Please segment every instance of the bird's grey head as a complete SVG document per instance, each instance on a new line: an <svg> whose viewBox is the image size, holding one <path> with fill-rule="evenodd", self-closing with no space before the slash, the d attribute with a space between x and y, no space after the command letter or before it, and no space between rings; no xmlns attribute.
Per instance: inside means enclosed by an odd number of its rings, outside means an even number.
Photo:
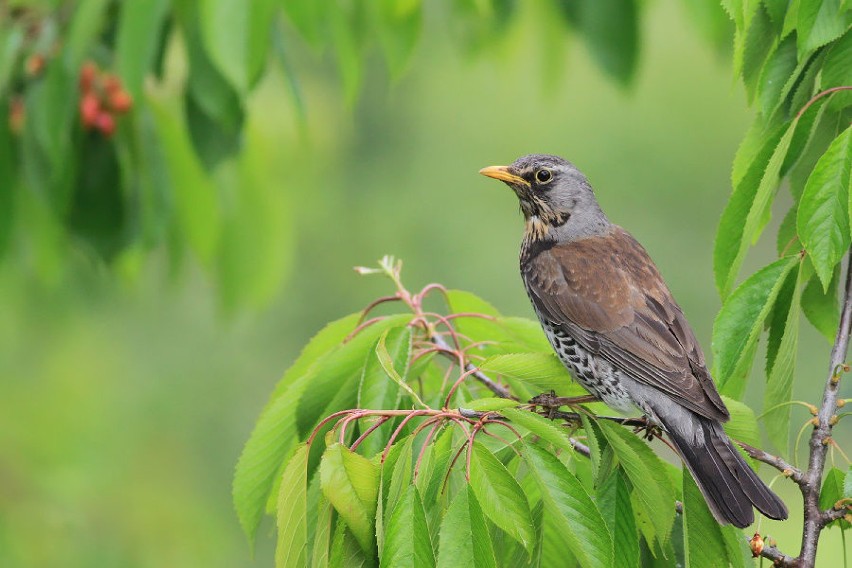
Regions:
<svg viewBox="0 0 852 568"><path fill-rule="evenodd" d="M481 169L480 174L503 181L517 194L526 222L526 237L539 240L548 239L560 241L574 240L607 232L612 225L601 210L587 179L573 164L557 156L541 154L532 154L520 158L508 166L493 166Z"/></svg>

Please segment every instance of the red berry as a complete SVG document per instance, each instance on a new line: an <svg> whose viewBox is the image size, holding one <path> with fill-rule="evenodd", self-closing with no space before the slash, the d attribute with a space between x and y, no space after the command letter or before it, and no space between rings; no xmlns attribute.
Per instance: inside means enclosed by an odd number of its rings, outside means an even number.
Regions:
<svg viewBox="0 0 852 568"><path fill-rule="evenodd" d="M97 76L97 68L93 62L86 62L81 68L79 76L79 87L81 91L86 92L91 91Z"/></svg>
<svg viewBox="0 0 852 568"><path fill-rule="evenodd" d="M96 128L106 137L111 137L115 130L116 125L113 116L107 112L102 112L97 115L95 124Z"/></svg>
<svg viewBox="0 0 852 568"><path fill-rule="evenodd" d="M133 104L132 98L125 90L120 90L111 94L109 100L109 106L117 113L122 114L127 112L131 109Z"/></svg>
<svg viewBox="0 0 852 568"><path fill-rule="evenodd" d="M82 123L87 129L95 126L101 111L100 101L94 93L88 92L80 99L79 108Z"/></svg>

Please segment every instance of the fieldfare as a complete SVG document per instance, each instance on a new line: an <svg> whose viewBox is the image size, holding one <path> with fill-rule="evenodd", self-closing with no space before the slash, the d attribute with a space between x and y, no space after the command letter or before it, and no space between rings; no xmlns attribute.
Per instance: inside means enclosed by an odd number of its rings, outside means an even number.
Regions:
<svg viewBox="0 0 852 568"><path fill-rule="evenodd" d="M784 504L759 478L733 446L721 427L730 416L714 385L699 344L684 315L645 249L625 230L611 222L602 211L586 177L568 161L552 155L528 155L510 165L483 168L479 173L505 182L516 193L526 222L520 257L520 268L526 290L549 342L577 382L597 398L618 411L640 410L652 424L662 427L687 466L717 521L743 528L754 522L753 506L769 518L784 519L789 515Z"/></svg>

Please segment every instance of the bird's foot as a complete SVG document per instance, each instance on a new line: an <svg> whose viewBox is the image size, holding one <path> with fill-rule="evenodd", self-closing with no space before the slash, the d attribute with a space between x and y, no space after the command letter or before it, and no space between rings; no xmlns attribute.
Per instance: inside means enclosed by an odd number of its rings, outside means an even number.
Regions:
<svg viewBox="0 0 852 568"><path fill-rule="evenodd" d="M555 390L548 393L543 393L536 396L529 400L529 404L542 407L542 414L552 420L559 417L558 407L567 406L571 407L585 403L596 402L598 399L591 395L587 395L575 397L560 397L556 395Z"/></svg>
<svg viewBox="0 0 852 568"><path fill-rule="evenodd" d="M645 423L635 427L633 431L636 434L641 434L644 439L648 441L661 437L663 432L661 427L653 422L646 416L640 419Z"/></svg>

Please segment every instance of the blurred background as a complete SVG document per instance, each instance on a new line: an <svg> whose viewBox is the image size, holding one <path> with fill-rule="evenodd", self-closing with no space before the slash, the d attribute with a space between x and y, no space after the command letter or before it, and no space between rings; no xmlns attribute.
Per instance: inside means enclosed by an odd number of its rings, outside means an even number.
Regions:
<svg viewBox="0 0 852 568"><path fill-rule="evenodd" d="M659 265L707 351L719 301L712 279L712 244L718 219L730 191L729 171L736 147L750 122L742 87L733 81L727 53L717 51L694 27L684 1L659 0L642 4L640 54L633 79L627 87L605 75L579 39L561 31L550 8L527 2L490 38L487 49L463 44L444 3L425 3L421 35L405 73L391 80L379 56L366 57L357 97L339 83L328 59L297 40L286 43L291 70L272 63L245 103L245 144L237 158L204 170L214 170L224 218L230 214L228 195L254 183L255 208L228 244L227 261L212 263L196 252L177 253L169 241L142 250L133 246L106 261L72 238L67 246L43 244L55 236L36 206L26 205L13 230L13 251L0 265L0 566L271 566L273 524L262 525L254 557L232 511L230 486L234 463L269 393L302 345L328 320L355 311L391 289L388 281L357 276L351 269L390 253L404 259L404 280L413 288L434 281L475 292L509 315L532 316L516 267L522 224L513 193L476 173L483 166L508 163L525 153L554 153L568 158L588 175L606 212L643 242ZM813 401L824 380L829 344L804 325L797 394ZM146 84L143 95L152 107L168 98L171 77L180 76L181 58L167 55L161 81ZM776 538L788 554L799 550L799 525L764 522L759 530ZM820 566L837 565L843 549L839 531L827 531L820 545ZM774 244L765 242L752 253L745 274L774 258ZM776 486L796 516L801 514L798 490L782 480ZM760 409L762 379L757 368L746 401ZM172 114L158 111L158 128L168 130ZM794 409L793 423L802 424L808 417ZM291 71L300 79L297 91L289 80ZM27 238L34 226L41 237Z"/></svg>

